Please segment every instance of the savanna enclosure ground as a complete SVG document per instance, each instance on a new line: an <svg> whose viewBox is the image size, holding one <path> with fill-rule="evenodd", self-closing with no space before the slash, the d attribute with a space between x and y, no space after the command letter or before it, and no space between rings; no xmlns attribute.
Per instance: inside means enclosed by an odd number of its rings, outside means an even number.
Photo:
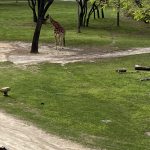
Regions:
<svg viewBox="0 0 150 150"><path fill-rule="evenodd" d="M94 50L91 51L87 49L85 54L85 49L77 48L64 47L63 49L59 48L57 51L54 45L47 44L45 43L40 45L39 48L39 53L35 55L30 53L31 43L19 42L0 42L0 62L11 62L17 65L22 65L19 67L24 67L27 65L37 64L40 63L44 62L55 63L59 63L62 65L67 64L65 63L82 62L80 61L89 62L93 62L97 60L95 59L105 58L120 57L134 55L139 54L150 53L150 48L136 48L128 50L124 50L113 52L100 51Z"/></svg>
<svg viewBox="0 0 150 150"><path fill-rule="evenodd" d="M110 9L105 9L105 19L91 19L89 28L82 28L82 32L79 34L76 33L76 4L73 2L56 1L52 6L49 12L55 19L62 23L66 30L66 40L67 46L65 49L56 51L54 48L54 40L52 27L48 23L43 26L40 39L40 53L35 56L29 54L32 37L34 31L35 25L32 21L32 13L26 3L0 3L0 27L1 60L4 59L8 62L0 62L0 87L6 86L10 86L11 90L8 97L0 96L0 108L4 111L29 121L48 132L66 139L70 139L86 146L98 149L111 150L150 150L150 96L150 81L141 81L141 79L150 77L150 72L140 71L138 72L133 69L135 64L146 66L150 66L150 54L148 53L150 45L150 34L149 25L141 22L136 22L130 19L122 16L120 28L116 27L115 13ZM129 53L137 48L143 49L147 54L128 56L121 58L103 58L88 62L65 63L63 58L78 57L86 56L92 54L96 54L95 58L99 55L121 52L125 51ZM9 60L20 61L24 60L22 56L27 56L26 63L31 55L33 58L47 54L51 56L54 60L64 64L64 65L47 63L45 62L39 64L23 66L19 66L10 62ZM123 67L127 68L127 73L120 74L114 71ZM61 149L54 144L51 146L55 149ZM5 130L13 134L13 130L7 130L9 127ZM0 133L0 141L4 140ZM0 115L6 122L5 116ZM19 134L15 136L21 138ZM28 147L34 150L34 147ZM12 144L8 143L13 148Z"/></svg>

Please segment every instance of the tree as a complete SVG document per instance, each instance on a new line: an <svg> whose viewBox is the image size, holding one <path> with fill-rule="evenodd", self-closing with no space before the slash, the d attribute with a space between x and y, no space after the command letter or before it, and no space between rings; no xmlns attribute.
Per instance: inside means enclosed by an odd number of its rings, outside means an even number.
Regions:
<svg viewBox="0 0 150 150"><path fill-rule="evenodd" d="M88 26L90 17L92 14L93 12L94 14L94 20L96 17L96 11L97 13L97 17L100 18L99 7L101 8L101 14L103 19L104 17L104 12L103 8L108 4L108 0L90 0L91 6L92 4L90 11L89 11L86 23L86 26Z"/></svg>
<svg viewBox="0 0 150 150"><path fill-rule="evenodd" d="M117 9L117 25L119 28L120 24L120 0L118 0L116 5Z"/></svg>
<svg viewBox="0 0 150 150"><path fill-rule="evenodd" d="M86 21L87 9L87 4L88 0L77 0L75 1L79 4L77 5L81 7L80 8L79 17L78 15L79 19L78 18L79 21L79 25L81 26L85 26Z"/></svg>
<svg viewBox="0 0 150 150"><path fill-rule="evenodd" d="M149 23L150 21L150 1L148 0L135 0L136 5L134 9L133 8L133 13L134 19L139 20L143 20L145 23Z"/></svg>
<svg viewBox="0 0 150 150"><path fill-rule="evenodd" d="M88 16L86 21L86 25L88 28L90 16L91 16L93 12L94 14L94 20L96 18L96 14L95 11L97 11L97 16L99 19L99 7L98 9L99 5L99 2L98 5L96 0L90 0L91 6L91 8L88 14Z"/></svg>
<svg viewBox="0 0 150 150"><path fill-rule="evenodd" d="M81 32L80 27L80 7L78 1L77 4L77 33L80 33Z"/></svg>
<svg viewBox="0 0 150 150"><path fill-rule="evenodd" d="M148 22L146 23L150 22L150 13L149 0L109 0L110 5L114 8L116 8L117 12L121 10L123 10L127 15L132 17L136 20L138 21L139 20L144 20L144 22ZM119 3L119 8L118 6Z"/></svg>
<svg viewBox="0 0 150 150"><path fill-rule="evenodd" d="M78 33L79 31L81 26L88 26L90 17L93 13L94 15L94 20L96 17L96 11L97 13L98 18L100 18L99 7L101 8L102 18L104 18L104 12L103 8L108 4L108 0L76 0L76 1L78 5ZM89 13L88 10L88 1L90 1L91 9L90 7ZM87 16L87 11L88 13L88 14Z"/></svg>
<svg viewBox="0 0 150 150"><path fill-rule="evenodd" d="M38 53L38 45L40 33L42 26L43 23L45 19L44 18L45 15L47 11L53 2L55 0L37 0L36 3L36 9L38 9L38 14L37 21L33 37L31 51L29 52L34 53Z"/></svg>

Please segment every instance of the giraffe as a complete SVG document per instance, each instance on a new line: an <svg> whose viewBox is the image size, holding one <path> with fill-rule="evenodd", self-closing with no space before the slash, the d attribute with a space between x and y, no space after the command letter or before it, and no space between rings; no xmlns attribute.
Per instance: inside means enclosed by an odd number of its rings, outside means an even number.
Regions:
<svg viewBox="0 0 150 150"><path fill-rule="evenodd" d="M56 45L56 49L57 51L57 46L60 46L62 49L65 45L65 29L56 21L50 16L49 19L50 17L50 21L54 28L54 33Z"/></svg>

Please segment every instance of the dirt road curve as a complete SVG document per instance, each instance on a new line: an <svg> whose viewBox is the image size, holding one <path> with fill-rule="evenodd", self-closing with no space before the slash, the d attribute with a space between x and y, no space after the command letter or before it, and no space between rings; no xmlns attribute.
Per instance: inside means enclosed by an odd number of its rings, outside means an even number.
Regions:
<svg viewBox="0 0 150 150"><path fill-rule="evenodd" d="M87 148L83 148L83 147L79 145L66 140L61 139L55 136L48 134L47 134L43 131L37 128L32 125L28 124L23 121L17 119L5 113L0 112L0 147L2 147L3 146L9 150L91 150Z"/></svg>
<svg viewBox="0 0 150 150"><path fill-rule="evenodd" d="M59 63L66 64L64 63L83 61L92 61L95 59L101 58L118 57L126 56L131 55L146 53L150 53L150 48L138 48L125 51L114 52L110 53L106 53L100 50L95 50L97 51L91 50L86 50L73 48L69 48L65 47L64 49L60 50L55 50L55 47L51 45L43 45L39 47L39 54L30 54L30 51L31 43L17 42L0 42L0 61L9 61L14 63L15 64L21 64L25 65L32 64L36 64L42 62Z"/></svg>

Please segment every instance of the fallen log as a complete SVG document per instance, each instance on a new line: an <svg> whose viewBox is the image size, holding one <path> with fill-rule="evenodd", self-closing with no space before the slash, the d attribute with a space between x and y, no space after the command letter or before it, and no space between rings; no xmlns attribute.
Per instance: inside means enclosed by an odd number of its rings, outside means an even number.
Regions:
<svg viewBox="0 0 150 150"><path fill-rule="evenodd" d="M120 69L116 69L116 72L120 73L124 73L128 71L127 70L126 68L118 68Z"/></svg>
<svg viewBox="0 0 150 150"><path fill-rule="evenodd" d="M142 81L150 81L150 77L148 78L139 79Z"/></svg>
<svg viewBox="0 0 150 150"><path fill-rule="evenodd" d="M150 67L146 66L135 65L135 70L148 71L150 71Z"/></svg>

